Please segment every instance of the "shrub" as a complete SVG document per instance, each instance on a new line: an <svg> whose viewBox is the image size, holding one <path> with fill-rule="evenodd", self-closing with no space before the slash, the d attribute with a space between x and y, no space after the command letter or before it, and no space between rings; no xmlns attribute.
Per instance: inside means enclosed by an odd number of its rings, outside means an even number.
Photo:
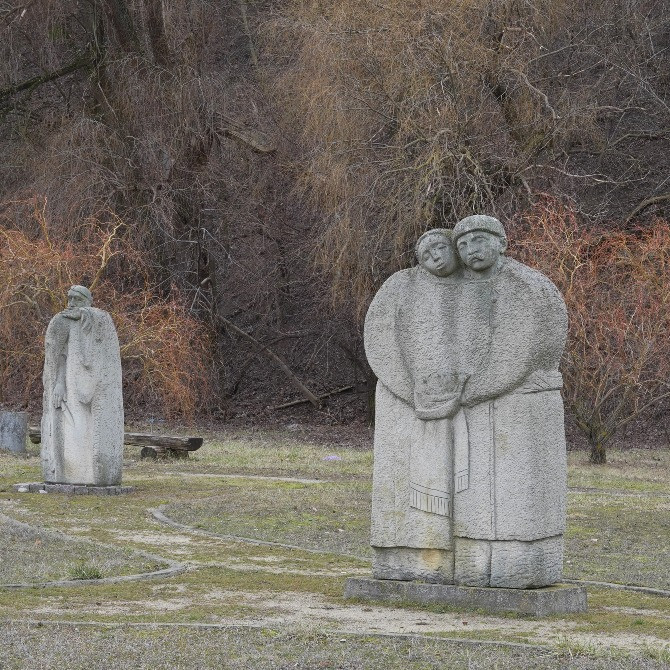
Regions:
<svg viewBox="0 0 670 670"><path fill-rule="evenodd" d="M361 315L374 292L389 273L411 262L412 244L425 229L450 225L469 214L486 213L505 218L527 205L534 191L591 194L579 203L595 221L618 200L624 203L633 184L652 180L653 169L644 171L631 161L630 145L652 135L651 128L668 126L666 118L633 129L632 108L643 110L640 120L657 107L656 78L642 73L657 57L653 45L664 37L652 30L644 44L640 39L650 25L667 23L667 8L617 0L585 3L574 0L523 2L513 0L444 2L440 0L377 2L373 0L317 0L282 3L262 26L262 59L278 105L277 115L296 148L297 191L311 204L320 223L315 229L314 257L329 282L334 302ZM619 127L611 124L616 113L622 114ZM663 192L663 184L644 192Z"/></svg>
<svg viewBox="0 0 670 670"><path fill-rule="evenodd" d="M564 397L580 428L590 442L592 463L606 462L606 446L617 431L668 395L668 377L670 373L670 247L670 224L660 219L651 220L645 227L632 230L590 229L580 225L574 210L545 196L531 212L512 221L512 255L547 274L563 293L569 313L569 334L563 365Z"/></svg>
<svg viewBox="0 0 670 670"><path fill-rule="evenodd" d="M75 580L95 580L102 579L104 575L101 569L96 565L84 561L80 561L70 569L69 574L70 579Z"/></svg>
<svg viewBox="0 0 670 670"><path fill-rule="evenodd" d="M13 406L34 407L39 404L44 348L43 338L48 322L54 314L65 307L67 289L74 284L89 285L94 295L94 305L110 312L117 327L122 355L125 406L131 411L157 411L169 416L190 418L210 395L209 333L205 327L190 316L178 293L172 290L164 297L149 283L143 260L124 239L124 224L113 217L89 219L79 226L79 242L54 242L50 237L44 202L37 198L29 203L7 203L0 213L0 401ZM18 213L32 216L35 234L29 235L12 227L12 220Z"/></svg>

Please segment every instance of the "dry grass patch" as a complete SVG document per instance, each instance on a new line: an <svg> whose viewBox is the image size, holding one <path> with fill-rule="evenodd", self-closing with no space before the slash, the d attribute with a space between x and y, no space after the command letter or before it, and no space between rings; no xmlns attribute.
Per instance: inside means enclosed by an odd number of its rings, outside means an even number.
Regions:
<svg viewBox="0 0 670 670"><path fill-rule="evenodd" d="M435 612L429 608L372 606L343 601L344 578L366 571L369 562L341 554L368 555L372 451L304 442L304 436L277 432L214 436L190 460L139 462L136 450L127 450L123 476L137 488L135 494L107 498L17 494L11 490L12 483L39 479L39 460L34 452L27 459L0 455L0 506L5 513L36 528L55 528L119 548L106 554L121 557L124 550L143 549L192 564L190 571L167 580L118 584L88 584L83 588L0 590L0 617L9 618L99 622L246 624L278 630L263 633L249 627L226 658L227 667L280 668L527 668L661 668L667 661L664 650L670 639L670 599L590 587L590 612L540 621L517 616L497 617L462 611ZM614 452L606 469L584 464L586 454L570 454L571 486L588 486L589 492L572 491L569 498L566 574L580 578L638 582L655 588L667 584L670 561L665 545L670 517L670 498L656 488L667 486L662 476L670 464L665 452ZM61 663L78 669L79 659L70 663L68 645L88 645L80 663L103 668L99 654L109 653L101 641L106 639L115 656L133 667L220 667L223 646L233 644L228 632L169 629L146 630L93 628L76 637L70 628L49 629L56 639L53 649L46 649L41 630L23 627L27 647L43 668ZM471 649L437 641L424 648L401 639L350 637L341 630L442 635L487 640L528 641L557 646L560 653L537 656L498 648ZM159 524L147 510L165 505L167 515L198 530L249 537L332 553L319 553L226 540ZM21 667L21 652L7 635L1 642L8 650L6 667ZM191 659L165 639L202 644L202 654ZM1 552L15 551L16 538L0 534ZM164 656L153 656L152 646L141 645L145 634ZM261 477L320 479L320 484ZM30 563L7 553L10 564ZM59 565L58 553L43 552ZM320 638L308 631L329 632ZM253 650L243 645L254 638Z"/></svg>
<svg viewBox="0 0 670 670"><path fill-rule="evenodd" d="M445 640L408 637L392 638L374 636L291 632L268 628L252 629L245 627L202 629L195 628L74 626L12 624L4 626L0 632L5 667L10 670L28 667L67 667L71 670L87 670L92 667L109 667L111 649L115 666L151 670L196 668L274 670L280 669L309 670L322 669L353 670L434 670L503 670L559 668L566 670L661 670L668 667L664 661L637 656L615 656L608 654L594 658L575 651L556 653L538 648L488 646L480 647Z"/></svg>
<svg viewBox="0 0 670 670"><path fill-rule="evenodd" d="M608 450L608 461L606 465L590 465L588 459L588 453L581 451L572 451L568 453L569 471L569 486L576 487L648 493L670 494L670 449L626 449L626 450Z"/></svg>
<svg viewBox="0 0 670 670"><path fill-rule="evenodd" d="M568 513L568 525L566 535L566 554L564 570L566 577L577 579L585 579L670 589L670 501L669 497L596 495L592 494L573 494L569 496Z"/></svg>
<svg viewBox="0 0 670 670"><path fill-rule="evenodd" d="M163 509L166 515L178 522L217 533L241 536L299 546L311 549L361 556L369 555L369 532L371 497L369 484L360 482L344 482L315 485L286 482L247 480L240 479L221 482L218 496L191 503L174 503Z"/></svg>
<svg viewBox="0 0 670 670"><path fill-rule="evenodd" d="M95 579L154 571L166 567L167 564L152 561L130 550L119 549L112 552L109 548L89 542L75 540L62 534L27 525L0 515L0 584L35 583L60 580Z"/></svg>

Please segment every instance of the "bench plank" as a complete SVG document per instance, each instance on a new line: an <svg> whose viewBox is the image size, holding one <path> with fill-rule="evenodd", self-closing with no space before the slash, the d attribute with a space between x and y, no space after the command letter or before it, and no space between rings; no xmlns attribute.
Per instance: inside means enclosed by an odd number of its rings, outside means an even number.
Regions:
<svg viewBox="0 0 670 670"><path fill-rule="evenodd" d="M158 447L161 451L167 449L179 451L194 451L198 449L202 446L204 440L200 437L189 437L158 435L152 435L133 433L124 433L124 444L132 446L147 447ZM29 439L34 444L39 444L41 441L41 432L40 428L34 427L29 427Z"/></svg>

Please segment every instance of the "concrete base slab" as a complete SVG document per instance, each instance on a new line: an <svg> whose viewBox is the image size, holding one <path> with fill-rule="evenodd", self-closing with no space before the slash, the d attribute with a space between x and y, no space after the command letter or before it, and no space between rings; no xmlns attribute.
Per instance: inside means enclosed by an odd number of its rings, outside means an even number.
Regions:
<svg viewBox="0 0 670 670"><path fill-rule="evenodd" d="M25 493L53 493L81 495L119 495L133 492L136 488L129 486L103 486L42 483L39 482L35 483L25 483L13 485L13 489L18 492Z"/></svg>
<svg viewBox="0 0 670 670"><path fill-rule="evenodd" d="M568 584L561 584L535 589L519 589L471 587L406 581L382 580L366 578L349 578L346 583L344 594L346 598L354 598L367 601L424 605L442 605L471 610L483 610L490 613L511 612L535 616L583 612L587 610L587 593L585 587Z"/></svg>

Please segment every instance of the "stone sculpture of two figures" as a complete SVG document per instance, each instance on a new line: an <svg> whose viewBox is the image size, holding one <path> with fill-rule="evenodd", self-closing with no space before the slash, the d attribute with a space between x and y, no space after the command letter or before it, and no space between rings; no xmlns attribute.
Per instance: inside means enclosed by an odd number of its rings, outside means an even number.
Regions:
<svg viewBox="0 0 670 670"><path fill-rule="evenodd" d="M503 255L507 244L504 228L496 218L480 215L463 218L453 230L435 229L424 234L415 245L419 266L393 274L376 294L365 320L365 351L377 378L372 526L373 578L524 589L549 585L561 580L566 499L566 457L559 363L566 338L567 318L564 302L555 286L542 274Z"/></svg>

